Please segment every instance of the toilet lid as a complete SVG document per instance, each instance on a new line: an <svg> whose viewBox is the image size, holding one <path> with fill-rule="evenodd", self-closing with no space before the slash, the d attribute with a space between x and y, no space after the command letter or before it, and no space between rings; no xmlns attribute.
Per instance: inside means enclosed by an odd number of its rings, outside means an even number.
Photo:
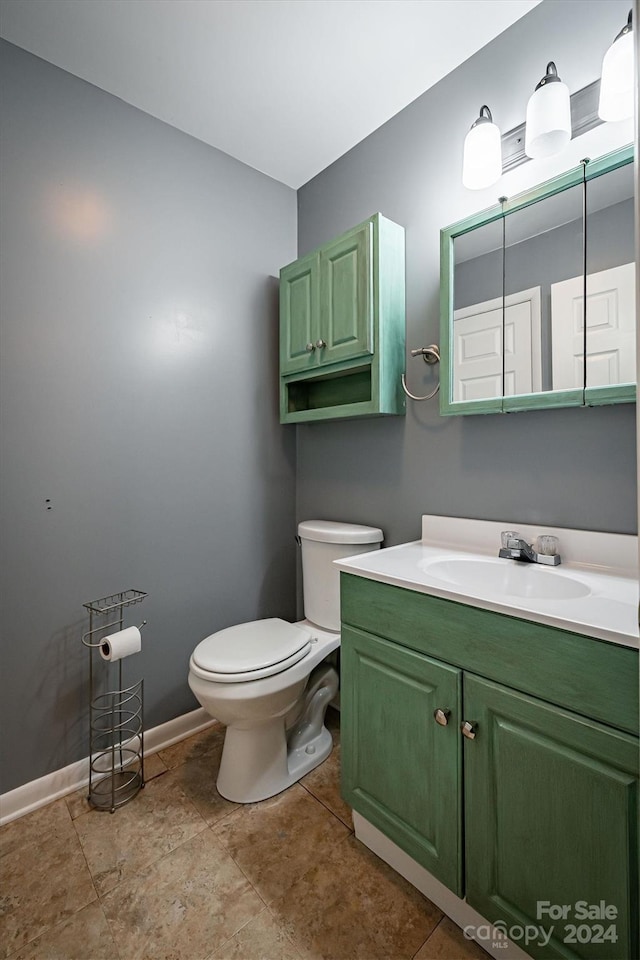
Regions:
<svg viewBox="0 0 640 960"><path fill-rule="evenodd" d="M210 674L234 676L239 680L268 676L281 671L296 663L306 655L311 645L310 634L295 625L277 618L271 618L238 625L217 632L204 639L193 652L192 661L195 666Z"/></svg>

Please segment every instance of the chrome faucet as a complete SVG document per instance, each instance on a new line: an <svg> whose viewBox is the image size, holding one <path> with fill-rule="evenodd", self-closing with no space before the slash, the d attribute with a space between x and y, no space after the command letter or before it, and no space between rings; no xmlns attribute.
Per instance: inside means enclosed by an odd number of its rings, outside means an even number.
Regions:
<svg viewBox="0 0 640 960"><path fill-rule="evenodd" d="M518 537L509 537L506 541L506 545L499 550L499 557L521 561L551 565L557 565L561 563L561 556L557 553L540 553L534 550L533 546L523 539Z"/></svg>

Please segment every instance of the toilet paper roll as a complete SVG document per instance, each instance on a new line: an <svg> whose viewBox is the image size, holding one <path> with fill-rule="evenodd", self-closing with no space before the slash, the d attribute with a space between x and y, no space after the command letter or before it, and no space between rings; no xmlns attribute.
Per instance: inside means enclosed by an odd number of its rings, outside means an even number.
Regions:
<svg viewBox="0 0 640 960"><path fill-rule="evenodd" d="M140 630L134 626L104 637L100 643L100 653L103 659L107 661L117 661L141 651L141 637Z"/></svg>

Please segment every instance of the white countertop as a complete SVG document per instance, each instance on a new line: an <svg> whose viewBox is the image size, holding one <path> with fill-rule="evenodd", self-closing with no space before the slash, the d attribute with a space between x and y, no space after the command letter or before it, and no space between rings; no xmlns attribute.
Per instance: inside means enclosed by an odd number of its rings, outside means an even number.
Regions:
<svg viewBox="0 0 640 960"><path fill-rule="evenodd" d="M555 568L497 558L500 529L516 529L528 539L533 539L529 528L522 525L445 518L423 517L423 540L367 553L334 562L341 570L370 579L469 605L552 626L626 646L639 648L638 613L637 538L626 535L593 534L554 528L537 528L537 533L551 533L559 537L563 562ZM549 593L568 591L582 595L557 598L526 596L527 577L554 588ZM472 573L478 570L492 574L480 584ZM585 563L563 557L575 557L577 549L584 553ZM594 562L596 557L611 560L609 565ZM455 581L447 575L450 569L456 573ZM471 548L465 549L460 541L465 539ZM561 585L557 578L572 581ZM473 571L466 580L464 570ZM541 577L556 578L552 583Z"/></svg>

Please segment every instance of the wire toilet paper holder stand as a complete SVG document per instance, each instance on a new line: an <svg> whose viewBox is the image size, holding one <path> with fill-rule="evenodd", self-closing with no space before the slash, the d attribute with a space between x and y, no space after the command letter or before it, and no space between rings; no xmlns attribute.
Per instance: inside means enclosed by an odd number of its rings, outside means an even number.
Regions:
<svg viewBox="0 0 640 960"><path fill-rule="evenodd" d="M143 591L130 589L83 604L89 615L89 628L82 636L82 642L89 650L90 754L88 801L92 806L112 813L134 797L144 785L143 678L128 687L123 686L122 658L115 663L104 661L99 655L99 649L108 634L121 631L124 627L124 612L128 607L142 602L148 594ZM117 671L117 687L113 690L112 679ZM140 625L140 630L146 623L145 619ZM97 655L98 663L93 663Z"/></svg>

